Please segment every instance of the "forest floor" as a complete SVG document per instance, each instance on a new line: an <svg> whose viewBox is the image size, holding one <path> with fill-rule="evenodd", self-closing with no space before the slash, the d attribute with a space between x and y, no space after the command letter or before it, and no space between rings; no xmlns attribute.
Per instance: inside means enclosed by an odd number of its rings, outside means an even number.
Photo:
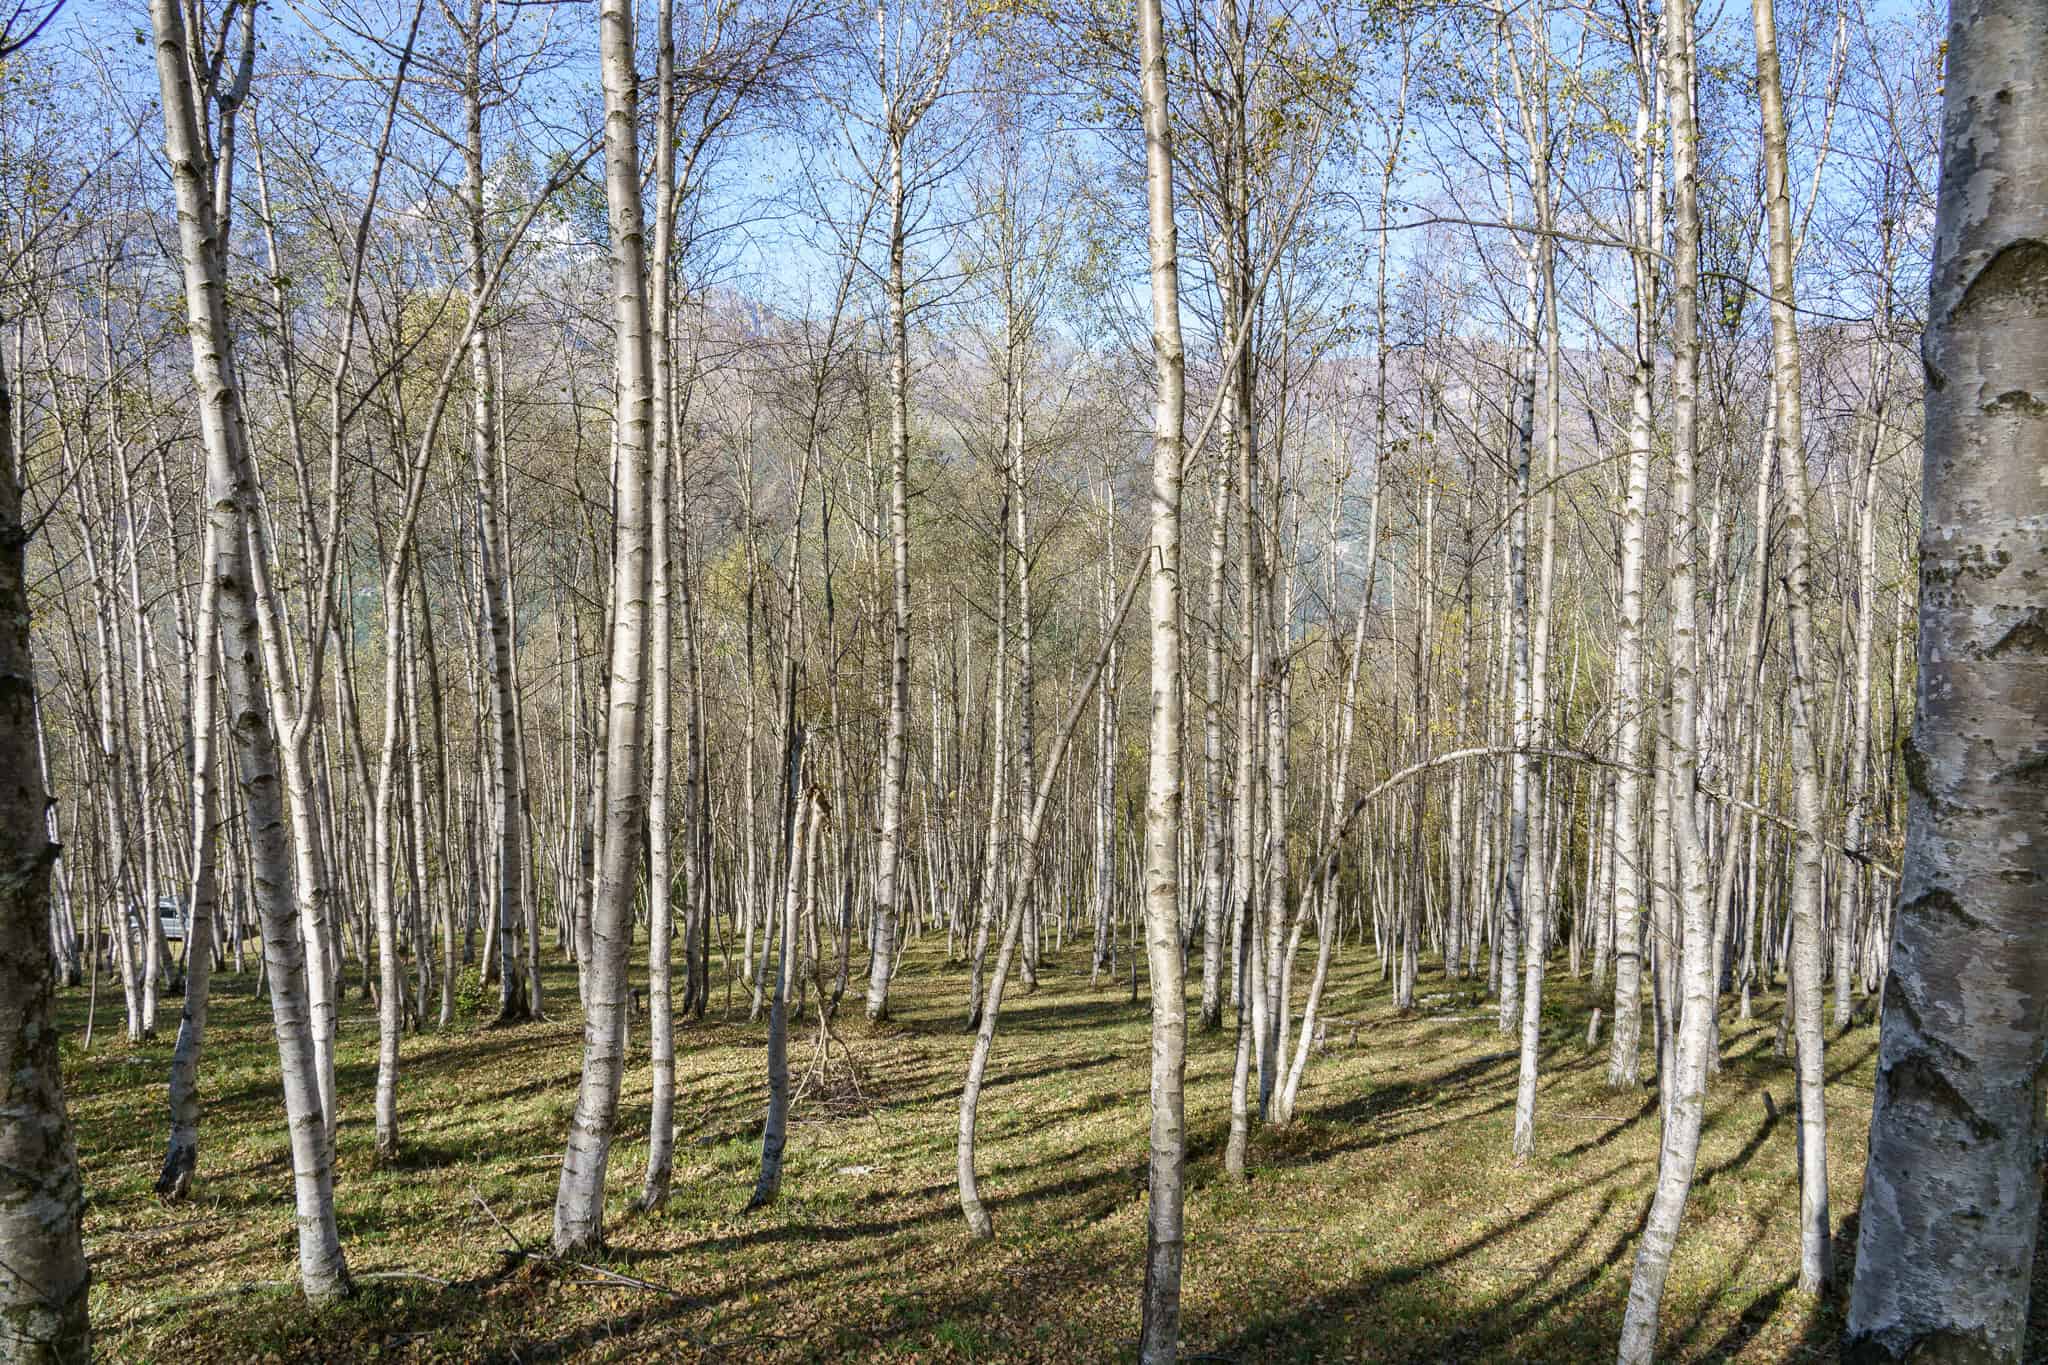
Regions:
<svg viewBox="0 0 2048 1365"><path fill-rule="evenodd" d="M1149 1012L1125 981L1090 988L1083 948L1052 954L1035 993L1009 995L981 1108L979 1169L998 1238L971 1243L955 1200L957 1102L970 1041L959 1029L966 971L923 946L908 955L887 1025L859 1019L859 970L841 1027L857 1066L796 1103L780 1203L743 1215L758 1163L766 1026L714 1018L679 1029L675 1195L658 1216L628 1213L646 1161L649 1083L644 1020L637 1020L610 1179L608 1268L647 1287L505 1254L518 1242L544 1248L579 1070L580 1032L573 970L548 969L549 1022L493 1030L480 1019L405 1040L400 1087L403 1158L381 1168L371 1161L375 1014L352 988L342 1019L337 1197L341 1235L360 1292L318 1312L296 1296L290 1166L267 1004L250 996L252 977L217 976L202 1076L201 1160L191 1202L165 1207L151 1193L165 1142L164 1082L178 1008L157 1043L130 1049L121 1037L118 987L103 981L95 1047L80 1051L87 993L63 994L66 1076L89 1202L85 1224L98 1352L119 1360L1118 1360L1134 1355L1143 1269ZM1546 998L1538 1156L1519 1165L1508 1156L1517 1053L1469 986L1426 971L1417 1012L1397 1014L1368 954L1350 949L1333 971L1326 1049L1310 1063L1294 1124L1255 1132L1248 1185L1223 1175L1232 1033L1190 1033L1184 1359L1215 1361L1611 1360L1658 1153L1655 1090L1616 1095L1604 1087L1606 1048L1586 1049L1586 984L1556 971ZM1832 1357L1843 1301L1799 1294L1793 1073L1772 1047L1780 999L1770 994L1747 1025L1727 1016L1696 1182L1663 1310L1663 1360L1783 1361ZM1829 1171L1839 1264L1852 1255L1877 1031L1866 1025L1828 1038ZM815 1017L793 1028L792 1074L813 1062Z"/></svg>

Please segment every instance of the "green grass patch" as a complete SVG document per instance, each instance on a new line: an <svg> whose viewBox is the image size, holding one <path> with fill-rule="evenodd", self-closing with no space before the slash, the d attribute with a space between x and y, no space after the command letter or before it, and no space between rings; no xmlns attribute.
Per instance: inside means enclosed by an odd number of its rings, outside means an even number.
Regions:
<svg viewBox="0 0 2048 1365"><path fill-rule="evenodd" d="M316 1311L295 1293L291 1178L268 1010L245 977L218 976L202 1079L204 1114L194 1199L173 1208L155 1200L174 1004L163 1040L133 1050L108 1035L109 1001L93 1052L80 1052L85 994L63 995L67 1077L90 1204L86 1226L98 1351L116 1360L723 1360L1116 1361L1134 1356L1144 1249L1149 1006L1120 983L1090 989L1084 948L1050 956L1034 994L1012 989L982 1105L980 1172L997 1240L970 1242L953 1188L958 1095L971 1039L959 1030L965 969L913 948L887 1026L841 1021L850 1054L796 1103L781 1203L747 1215L765 1095L765 1025L718 1017L679 1028L676 1182L668 1209L632 1215L647 1150L649 1080L644 1019L636 1021L609 1184L609 1251L594 1269L543 1265L504 1253L547 1243L558 1169L581 1060L574 970L548 969L549 1021L498 1030L466 1009L455 1027L405 1039L400 1087L402 1156L371 1162L375 1019L353 988L342 1012L337 1203L357 1296ZM1190 1032L1184 1352L1212 1360L1597 1360L1611 1356L1658 1149L1654 1091L1608 1092L1604 1048L1585 1049L1585 986L1559 971L1545 1001L1537 1158L1517 1164L1508 1154L1517 1058L1467 984L1425 971L1420 1009L1397 1015L1371 960L1352 947L1334 967L1326 1048L1310 1064L1294 1125L1255 1131L1249 1184L1222 1173L1233 1034ZM1790 1063L1770 1055L1779 998L1771 994L1748 1024L1727 1015L1693 1203L1665 1303L1662 1360L1790 1361L1831 1355L1840 1313L1793 1288L1798 1238ZM1875 1030L1829 1037L1830 1185L1837 1218L1853 1213L1860 1187ZM793 1028L791 1070L801 1079L813 1061L814 1019Z"/></svg>

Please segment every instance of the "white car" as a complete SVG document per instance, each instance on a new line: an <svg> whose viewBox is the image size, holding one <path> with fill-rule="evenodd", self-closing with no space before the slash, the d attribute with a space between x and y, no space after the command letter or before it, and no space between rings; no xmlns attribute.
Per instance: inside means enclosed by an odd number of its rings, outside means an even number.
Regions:
<svg viewBox="0 0 2048 1365"><path fill-rule="evenodd" d="M181 902L175 898L165 897L158 902L158 914L164 937L167 942L181 943L185 940L188 926L188 918Z"/></svg>

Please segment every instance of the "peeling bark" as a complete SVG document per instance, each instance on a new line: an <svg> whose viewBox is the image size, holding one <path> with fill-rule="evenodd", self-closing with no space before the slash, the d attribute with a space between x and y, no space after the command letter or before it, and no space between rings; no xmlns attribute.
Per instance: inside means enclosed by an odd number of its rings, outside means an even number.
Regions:
<svg viewBox="0 0 2048 1365"><path fill-rule="evenodd" d="M2048 519L2048 412L2048 83L2048 26L2031 0L1957 0L1949 24L1935 258L1923 355L1927 379L1916 712L1907 751L1908 827L1884 1005L1855 1275L1844 1346L1845 1360L2015 1362L2022 1358L2040 1204L2048 1030L2041 983L2048 978L2048 938L2041 913L2043 850L2048 844L2048 554L2040 529Z"/></svg>

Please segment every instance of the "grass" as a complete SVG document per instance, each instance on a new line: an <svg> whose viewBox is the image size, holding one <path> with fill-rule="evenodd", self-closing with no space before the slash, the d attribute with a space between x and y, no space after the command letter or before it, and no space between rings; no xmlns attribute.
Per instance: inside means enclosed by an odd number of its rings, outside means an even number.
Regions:
<svg viewBox="0 0 2048 1365"><path fill-rule="evenodd" d="M981 1110L980 1167L998 1238L971 1243L954 1196L957 1099L969 1041L958 1029L966 972L914 948L899 979L893 1022L841 1024L859 1064L860 1099L845 1082L797 1105L780 1204L743 1216L758 1158L766 1027L713 1020L679 1030L676 1193L662 1214L630 1215L646 1156L649 1078L643 1021L637 1022L609 1185L607 1269L655 1288L506 1256L509 1238L544 1246L581 1053L573 971L549 969L550 1022L498 1030L473 1020L405 1040L400 1088L404 1158L379 1168L371 1161L375 1015L351 989L339 1039L338 1219L359 1294L321 1311L296 1295L290 1173L268 1011L245 977L217 976L202 1082L205 1111L193 1201L165 1207L150 1192L162 1155L169 1038L131 1050L119 1039L118 998L100 1002L100 1043L81 1053L84 992L63 996L67 1079L89 1201L86 1223L98 1351L120 1360L1119 1360L1134 1356L1144 1244L1149 1009L1121 985L1090 988L1082 949L1049 960L1035 995L1011 994ZM1546 1002L1538 1156L1518 1165L1508 1155L1517 1056L1463 985L1425 976L1425 1009L1397 1015L1367 953L1349 947L1334 970L1327 1048L1310 1064L1295 1124L1255 1132L1249 1184L1223 1175L1231 1035L1191 1033L1188 1064L1189 1183L1183 1337L1186 1358L1225 1361L1595 1360L1611 1358L1659 1141L1653 1089L1617 1095L1604 1088L1605 1047L1587 1052L1585 984L1557 971ZM1773 994L1746 1026L1728 1014L1693 1198L1664 1303L1662 1360L1788 1361L1831 1357L1842 1303L1800 1294L1791 1068L1770 1053L1779 1001ZM1865 1026L1829 1039L1830 1184L1841 1260L1852 1250L1877 1034ZM813 1022L794 1030L792 1069L810 1062Z"/></svg>

